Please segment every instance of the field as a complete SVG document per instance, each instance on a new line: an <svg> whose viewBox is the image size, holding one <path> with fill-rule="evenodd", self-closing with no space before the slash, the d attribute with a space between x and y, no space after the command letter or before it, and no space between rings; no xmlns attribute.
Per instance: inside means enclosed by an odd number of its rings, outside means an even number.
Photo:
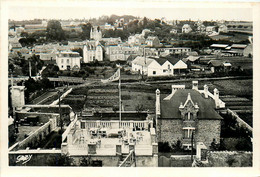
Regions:
<svg viewBox="0 0 260 177"><path fill-rule="evenodd" d="M124 110L131 111L138 109L148 110L153 111L155 106L155 92L157 88L161 90L161 97L165 98L164 97L171 93L171 84L184 84L188 88L192 87L191 81L181 81L173 83L159 83L155 84L135 83L122 83L121 89L122 101L123 106ZM66 104L70 104L70 99L75 99L82 103L82 101L85 101L85 108L91 108L109 110L118 109L119 104L118 91L118 83L112 83L107 85L97 85L87 86L83 88L79 88L75 89L68 95L68 99L66 99ZM252 79L233 79L231 80L219 80L199 81L199 89L203 89L203 87L206 83L209 87L209 90L212 94L215 87L220 91L220 97L224 99L227 103L227 106L237 106L242 107L246 105L252 108L252 98L253 94L252 83Z"/></svg>
<svg viewBox="0 0 260 177"><path fill-rule="evenodd" d="M252 69L253 67L253 60L252 58L240 57L219 57L221 58L216 59L221 61L223 62L227 62L231 63L233 67L238 67L238 66L242 68L243 69ZM215 59L213 58L202 58L201 61L201 63L207 64L209 60Z"/></svg>
<svg viewBox="0 0 260 177"><path fill-rule="evenodd" d="M238 43L242 41L246 41L248 38L249 34L233 33L231 34L222 34L209 37L214 40L226 40L234 43Z"/></svg>

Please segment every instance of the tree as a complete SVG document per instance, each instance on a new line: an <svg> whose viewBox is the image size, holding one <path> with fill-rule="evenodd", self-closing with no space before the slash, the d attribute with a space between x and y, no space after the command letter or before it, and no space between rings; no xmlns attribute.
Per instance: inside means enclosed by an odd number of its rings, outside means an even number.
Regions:
<svg viewBox="0 0 260 177"><path fill-rule="evenodd" d="M58 66L53 64L51 64L47 65L47 67L41 72L43 73L41 73L43 77L57 77L58 76L57 72L59 71L59 67Z"/></svg>
<svg viewBox="0 0 260 177"><path fill-rule="evenodd" d="M63 30L61 26L61 23L59 21L55 20L50 20L47 25L47 39L50 40L56 40L60 41L65 39L64 31Z"/></svg>
<svg viewBox="0 0 260 177"><path fill-rule="evenodd" d="M27 32L21 32L21 35L19 36L27 38L29 36Z"/></svg>
<svg viewBox="0 0 260 177"><path fill-rule="evenodd" d="M81 26L82 30L81 39L85 40L86 39L90 39L90 32L92 27L91 23L86 23L88 24L84 24Z"/></svg>
<svg viewBox="0 0 260 177"><path fill-rule="evenodd" d="M83 52L82 48L76 48L71 50L74 52L78 52L81 57L83 57Z"/></svg>

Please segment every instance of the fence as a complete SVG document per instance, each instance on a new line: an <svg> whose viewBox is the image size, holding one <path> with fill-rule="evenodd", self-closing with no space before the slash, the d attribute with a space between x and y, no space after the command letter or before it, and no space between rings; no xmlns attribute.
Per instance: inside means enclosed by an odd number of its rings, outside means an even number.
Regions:
<svg viewBox="0 0 260 177"><path fill-rule="evenodd" d="M100 127L107 128L118 128L120 125L120 128L130 128L130 129L138 127L138 128L143 129L148 129L148 126L149 122L147 121L121 121L121 122L116 120L108 121L87 121L81 120L81 124L84 124L80 126L83 128L96 128Z"/></svg>

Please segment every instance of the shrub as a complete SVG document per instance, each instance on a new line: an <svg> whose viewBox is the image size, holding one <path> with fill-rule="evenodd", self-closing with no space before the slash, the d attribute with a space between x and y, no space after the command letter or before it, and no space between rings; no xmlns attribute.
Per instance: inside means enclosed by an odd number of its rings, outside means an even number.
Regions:
<svg viewBox="0 0 260 177"><path fill-rule="evenodd" d="M172 150L172 149L169 144L168 142L158 142L158 151L161 152L171 152Z"/></svg>

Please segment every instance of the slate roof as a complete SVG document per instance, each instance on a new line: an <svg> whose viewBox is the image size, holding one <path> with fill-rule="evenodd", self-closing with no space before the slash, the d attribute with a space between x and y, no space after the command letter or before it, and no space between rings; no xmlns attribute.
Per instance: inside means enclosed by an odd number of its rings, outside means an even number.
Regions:
<svg viewBox="0 0 260 177"><path fill-rule="evenodd" d="M210 47L224 48L228 47L228 45L226 44L212 44Z"/></svg>
<svg viewBox="0 0 260 177"><path fill-rule="evenodd" d="M132 62L132 63L143 66L148 66L153 60L154 59L146 58L146 64L145 62L145 58L143 57L138 56L138 57L135 58Z"/></svg>
<svg viewBox="0 0 260 177"><path fill-rule="evenodd" d="M197 56L190 56L188 57L183 59L184 62L187 62L188 60L192 62L193 62L199 59L201 57Z"/></svg>
<svg viewBox="0 0 260 177"><path fill-rule="evenodd" d="M172 57L173 56L168 56L164 57L160 57L160 58L149 57L155 60L161 65L162 65L167 61L168 61L173 65L175 65L179 60L180 62L180 59Z"/></svg>
<svg viewBox="0 0 260 177"><path fill-rule="evenodd" d="M179 89L181 90L177 90L171 98L170 100L161 100L161 117L159 118L166 119L164 118L171 119L181 119L181 114L179 110L179 107L182 102L184 104L187 99L188 93L190 93L192 101L193 101L195 105L197 103L199 107L199 110L197 118L200 119L213 119L217 120L219 119L223 119L215 110L215 103L213 99L209 97L210 98L205 99L204 96L197 91L192 89Z"/></svg>
<svg viewBox="0 0 260 177"><path fill-rule="evenodd" d="M230 47L233 48L238 48L243 49L247 47L247 45L245 44L234 44Z"/></svg>

